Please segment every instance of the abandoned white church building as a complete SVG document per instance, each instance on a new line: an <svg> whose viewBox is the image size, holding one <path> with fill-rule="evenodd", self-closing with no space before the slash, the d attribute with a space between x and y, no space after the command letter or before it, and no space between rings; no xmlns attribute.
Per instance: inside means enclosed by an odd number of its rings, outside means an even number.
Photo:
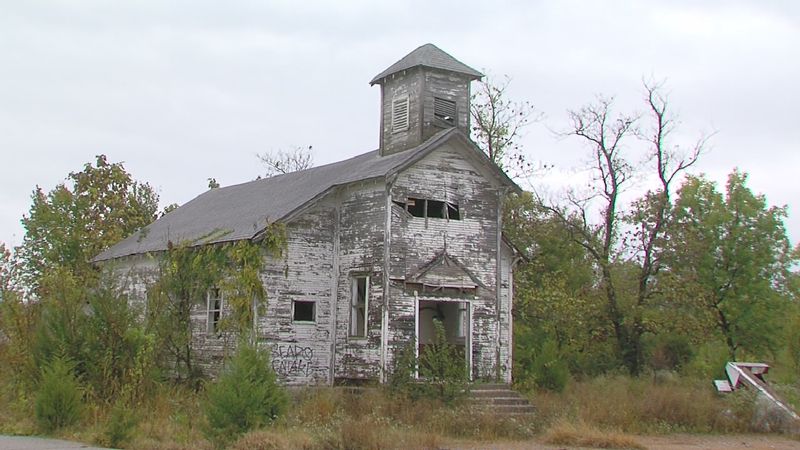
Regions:
<svg viewBox="0 0 800 450"><path fill-rule="evenodd" d="M397 354L412 341L420 348L432 340L434 317L443 322L449 341L462 350L471 378L511 382L512 361L512 272L519 255L502 234L502 203L506 194L520 190L470 139L470 83L483 75L459 61L430 43L418 48L370 80L381 87L380 148L340 162L227 187L211 189L100 254L95 260L125 275L152 269L171 241L205 246L240 240L258 240L268 223L284 223L288 242L282 257L267 257L261 276L268 298L267 310L257 318L257 342L271 351L273 367L287 384L333 384L366 381L383 381ZM207 349L208 365L218 358L215 326L226 308L224 296L212 289L205 299L198 299L192 321L193 338L199 355Z"/></svg>

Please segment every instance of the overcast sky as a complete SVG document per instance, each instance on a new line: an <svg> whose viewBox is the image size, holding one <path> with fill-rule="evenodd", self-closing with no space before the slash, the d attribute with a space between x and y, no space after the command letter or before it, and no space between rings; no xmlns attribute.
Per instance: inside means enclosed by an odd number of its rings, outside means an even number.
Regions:
<svg viewBox="0 0 800 450"><path fill-rule="evenodd" d="M566 112L593 100L596 94L614 95L621 110L641 109L642 77L666 79L672 108L680 114L681 132L676 143L687 144L702 133L716 132L697 170L720 182L736 166L750 174L750 188L766 195L770 205L789 205L789 230L795 244L800 237L798 123L800 64L800 1L539 1L381 2L369 0L307 1L35 1L0 0L0 242L18 245L24 236L19 220L30 208L30 194L37 184L47 191L102 153L157 189L162 205L185 202L206 190L208 177L215 177L223 186L251 180L264 171L255 154L295 146L313 145L317 165L332 162L378 148L379 88L367 84L372 77L420 45L431 42L472 67L498 76L511 75L510 98L533 101L545 120L528 128L523 144L530 159L557 166L543 181L568 179L585 160L586 151L574 140L556 138L551 131L566 127Z"/></svg>

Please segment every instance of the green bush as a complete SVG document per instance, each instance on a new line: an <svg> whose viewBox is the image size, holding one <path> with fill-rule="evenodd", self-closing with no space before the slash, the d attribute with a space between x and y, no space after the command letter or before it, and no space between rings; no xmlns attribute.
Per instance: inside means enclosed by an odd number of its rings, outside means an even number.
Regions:
<svg viewBox="0 0 800 450"><path fill-rule="evenodd" d="M443 324L439 320L434 320L434 341L425 346L418 359L416 355L416 341L412 340L400 351L395 361L388 379L388 387L391 393L406 396L412 399L426 398L439 400L447 403L451 403L462 398L466 393L467 373L464 355L457 350L455 346L448 342ZM419 379L415 377L418 371Z"/></svg>
<svg viewBox="0 0 800 450"><path fill-rule="evenodd" d="M73 372L75 366L70 361L63 357L59 357L43 367L40 383L38 387L38 394L35 401L35 416L40 427L46 431L52 431L76 423L80 418L83 407L81 387Z"/></svg>
<svg viewBox="0 0 800 450"><path fill-rule="evenodd" d="M207 396L204 407L207 423L205 435L217 448L222 447L236 439L239 435L267 424L274 420L286 410L288 399L287 394L278 384L267 353L245 343L240 343L239 347L218 381L210 385L207 390Z"/></svg>
<svg viewBox="0 0 800 450"><path fill-rule="evenodd" d="M387 385L390 392L394 394L405 395L412 397L416 397L416 383L415 376L417 368L416 347L416 340L412 339L409 343L402 348L394 362L392 369L389 375Z"/></svg>
<svg viewBox="0 0 800 450"><path fill-rule="evenodd" d="M426 346L420 356L419 365L419 375L425 381L425 385L434 396L448 403L459 399L465 395L467 376L466 365L464 355L459 354L454 345L450 344L447 340L445 329L441 321L434 320L435 337L433 343Z"/></svg>
<svg viewBox="0 0 800 450"><path fill-rule="evenodd" d="M533 361L532 367L532 371L536 385L541 388L557 392L562 392L566 386L569 376L569 371L566 363L561 357L558 350L556 342L548 339L544 342L540 351Z"/></svg>

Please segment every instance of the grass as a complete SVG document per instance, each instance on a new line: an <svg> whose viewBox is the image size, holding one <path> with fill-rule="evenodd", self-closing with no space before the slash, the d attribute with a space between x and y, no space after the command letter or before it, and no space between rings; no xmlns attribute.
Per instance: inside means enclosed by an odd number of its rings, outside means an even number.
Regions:
<svg viewBox="0 0 800 450"><path fill-rule="evenodd" d="M561 420L548 429L544 435L542 440L546 443L556 445L561 445L581 447L587 447L611 449L638 449L645 450L646 448L633 437L624 433L617 431L605 431L581 422L577 423Z"/></svg>
<svg viewBox="0 0 800 450"><path fill-rule="evenodd" d="M752 415L751 403L746 392L736 393L723 397L716 394L709 383L688 379L678 379L660 384L649 378L632 378L624 376L602 376L590 380L573 382L563 394L539 393L533 395L533 401L539 410L539 417L544 428L563 422L586 424L603 429L614 429L636 434L659 434L681 432L703 433L716 432L749 432L749 419Z"/></svg>
<svg viewBox="0 0 800 450"><path fill-rule="evenodd" d="M530 396L537 409L535 416L527 418L500 417L471 409L463 405L448 406L437 402L394 397L382 389L373 389L357 394L335 388L311 388L298 391L288 412L272 426L245 434L228 448L235 449L354 449L439 448L456 442L489 443L536 440L555 445L607 448L643 448L632 435L682 432L705 433L749 432L752 397L745 392L723 397L715 394L710 384L700 380L682 379L660 382L648 377L603 376L589 380L571 382L562 394L539 392ZM203 425L201 394L179 386L161 385L155 394L135 408L129 438L120 446L127 448L161 450L212 449L201 433ZM107 445L113 415L111 405L89 405L80 423L57 433L57 437ZM31 435L36 432L35 424L29 418L30 402L16 396L14 390L0 382L0 395L7 408L0 408L0 432ZM788 392L797 392L793 386L788 386Z"/></svg>

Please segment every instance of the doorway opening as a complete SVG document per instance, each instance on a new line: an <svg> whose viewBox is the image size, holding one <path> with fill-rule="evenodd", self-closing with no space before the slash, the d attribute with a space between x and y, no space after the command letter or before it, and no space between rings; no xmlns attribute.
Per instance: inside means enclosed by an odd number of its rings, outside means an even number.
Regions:
<svg viewBox="0 0 800 450"><path fill-rule="evenodd" d="M452 345L456 353L464 359L467 373L471 373L471 346L470 339L471 331L470 308L469 302L444 300L418 300L417 315L417 357L423 354L426 348L435 342L436 334L434 321L440 321L443 326L447 342Z"/></svg>

